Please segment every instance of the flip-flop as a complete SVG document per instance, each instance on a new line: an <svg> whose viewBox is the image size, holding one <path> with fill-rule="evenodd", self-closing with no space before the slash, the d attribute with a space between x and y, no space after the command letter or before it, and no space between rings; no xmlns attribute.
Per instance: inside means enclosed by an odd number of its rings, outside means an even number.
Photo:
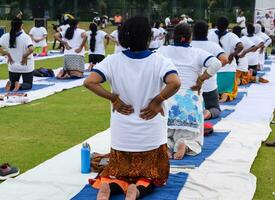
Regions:
<svg viewBox="0 0 275 200"><path fill-rule="evenodd" d="M268 141L264 143L266 144L265 145L269 147L275 147L275 141Z"/></svg>

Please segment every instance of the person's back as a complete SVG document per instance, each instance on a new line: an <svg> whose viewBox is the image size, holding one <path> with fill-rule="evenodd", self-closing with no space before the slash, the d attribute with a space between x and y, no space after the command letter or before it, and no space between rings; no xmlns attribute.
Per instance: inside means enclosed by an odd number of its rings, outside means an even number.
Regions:
<svg viewBox="0 0 275 200"><path fill-rule="evenodd" d="M98 30L96 33L95 40L96 38L95 46L95 50L92 52L89 48L89 54L94 54L105 55L105 45L104 47L105 38L107 34L107 33L101 30ZM86 32L87 34L87 40L90 47L91 31L88 31Z"/></svg>
<svg viewBox="0 0 275 200"><path fill-rule="evenodd" d="M131 151L150 150L165 142L166 138L165 127L164 119L160 114L151 120L149 121L145 121L140 118L140 110L144 108L159 92L164 85L163 81L168 67L170 66L172 71L174 65L167 59L155 53L151 53L150 51L145 51L138 53L134 53L128 50L126 51L109 56L100 63L95 66L95 70L99 70L105 75L106 79L110 82L113 92L120 95L121 100L127 104L133 106L135 112L129 116L120 114L119 112L112 113L112 122L113 126L111 126L112 140L112 146L117 149L122 151L131 149ZM117 126L121 121L125 122L123 126ZM129 138L131 135L131 142L129 142ZM122 133L126 137L121 137ZM150 135L146 134L150 132Z"/></svg>
<svg viewBox="0 0 275 200"><path fill-rule="evenodd" d="M9 47L10 33L6 33L1 37L0 41L0 45L6 49L7 49L10 54L13 61L13 63L8 63L9 71L14 72L18 72L25 73L32 72L34 68L34 63L33 54L29 55L28 58L27 63L26 65L22 65L21 63L23 55L27 52L28 47L33 45L33 44L30 37L23 31L20 32L16 34L16 44L15 48L11 48Z"/></svg>
<svg viewBox="0 0 275 200"><path fill-rule="evenodd" d="M33 27L30 31L29 33L35 41L36 40L38 39L39 40L45 36L47 35L47 31L44 27L40 26L42 27ZM34 42L34 47L43 47L47 46L46 38L38 42Z"/></svg>
<svg viewBox="0 0 275 200"><path fill-rule="evenodd" d="M202 49L205 51L209 52L209 53L218 58L221 54L224 54L224 50L217 44L211 41L206 40L204 41L193 40L191 43L191 46ZM217 76L216 74L209 79L205 81L202 88L203 92L209 92L214 90L217 89Z"/></svg>
<svg viewBox="0 0 275 200"><path fill-rule="evenodd" d="M182 82L181 88L185 89L189 89L196 84L197 79L198 77L202 72L203 65L204 61L206 64L208 56L209 58L213 57L213 56L205 51L198 48L193 47L188 44L185 45L177 46L176 45L162 46L157 52L173 60L173 62L177 68L180 78Z"/></svg>
<svg viewBox="0 0 275 200"><path fill-rule="evenodd" d="M71 48L72 49L69 49L65 48L64 53L65 54L69 55L73 55L78 54L84 55L85 51L85 49L83 48L80 53L76 53L75 50L79 48L82 41L82 36L81 36L85 31L85 30L77 28L74 30L74 34L72 39L68 39L65 37L66 33L66 32L68 29L67 30L62 32L61 34L64 39L68 44Z"/></svg>

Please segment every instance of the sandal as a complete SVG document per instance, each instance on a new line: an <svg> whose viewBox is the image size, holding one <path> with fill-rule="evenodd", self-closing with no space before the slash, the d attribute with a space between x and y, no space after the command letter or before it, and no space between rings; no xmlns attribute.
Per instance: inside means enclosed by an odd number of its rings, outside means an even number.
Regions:
<svg viewBox="0 0 275 200"><path fill-rule="evenodd" d="M275 147L275 141L268 141L264 143L266 144L265 145L269 147Z"/></svg>

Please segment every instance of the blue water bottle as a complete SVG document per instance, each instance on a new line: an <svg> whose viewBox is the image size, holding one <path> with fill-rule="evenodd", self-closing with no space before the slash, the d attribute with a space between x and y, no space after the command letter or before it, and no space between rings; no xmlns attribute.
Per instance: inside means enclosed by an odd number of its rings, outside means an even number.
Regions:
<svg viewBox="0 0 275 200"><path fill-rule="evenodd" d="M86 174L86 173L90 173L91 169L90 166L90 145L87 143L83 143L81 150L81 173Z"/></svg>

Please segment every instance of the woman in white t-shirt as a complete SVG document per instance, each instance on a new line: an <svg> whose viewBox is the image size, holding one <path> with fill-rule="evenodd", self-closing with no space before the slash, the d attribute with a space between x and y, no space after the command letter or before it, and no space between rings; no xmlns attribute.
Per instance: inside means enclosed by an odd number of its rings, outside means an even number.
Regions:
<svg viewBox="0 0 275 200"><path fill-rule="evenodd" d="M203 21L199 21L194 25L193 30L193 34L191 46L202 49L210 53L221 61L222 65L224 66L229 63L228 57L225 53L223 49L217 44L207 39L208 29L208 25L207 23ZM202 87L204 103L205 107L204 114L204 119L213 119L219 117L221 110L219 104L219 97L217 87L217 75L215 74L209 79L205 81Z"/></svg>
<svg viewBox="0 0 275 200"><path fill-rule="evenodd" d="M47 54L47 44L46 40L47 36L47 30L41 25L41 21L37 20L36 22L35 20L35 27L34 27L30 30L29 34L32 39L34 46L34 51L35 55L46 56Z"/></svg>
<svg viewBox="0 0 275 200"><path fill-rule="evenodd" d="M240 39L234 33L226 31L229 25L229 20L225 17L220 17L217 22L217 30L213 31L208 34L208 39L211 41L216 43L221 46L226 54L229 55L229 64L228 64L222 68L221 69L217 74L218 91L220 95L220 102L230 101L234 100L237 96L238 92L238 85L236 79L236 62L235 57L243 50L243 46Z"/></svg>
<svg viewBox="0 0 275 200"><path fill-rule="evenodd" d="M31 38L22 30L23 23L21 19L16 18L11 21L11 29L9 33L5 33L0 39L1 52L6 54L8 58L9 81L7 82L6 89L8 91L28 90L32 88L33 82L34 59L33 58L33 44ZM23 83L18 83L22 75Z"/></svg>
<svg viewBox="0 0 275 200"><path fill-rule="evenodd" d="M236 20L237 23L243 30L246 26L246 17L244 16L244 12L242 11L240 11L239 15Z"/></svg>
<svg viewBox="0 0 275 200"><path fill-rule="evenodd" d="M89 67L90 71L93 67L93 66L102 61L105 57L105 49L106 47L109 43L109 37L107 33L101 30L98 30L97 26L95 23L91 23L89 27L90 30L86 32L87 36L88 45L89 51L89 61L90 65ZM105 43L106 40L106 45Z"/></svg>
<svg viewBox="0 0 275 200"><path fill-rule="evenodd" d="M133 200L140 198L151 193L156 186L163 185L167 180L169 172L169 161L167 153L167 122L163 105L164 101L176 93L180 86L180 81L178 77L176 69L170 60L158 54L152 52L147 49L151 38L151 29L147 18L140 16L136 16L126 21L123 25L120 32L119 37L120 44L128 50L115 54L109 56L94 67L89 77L85 80L84 85L89 89L98 95L112 102L113 111L111 114L111 123L110 127L111 141L111 147L110 160L108 164L100 174L93 185L96 188L101 188L96 199L109 199L111 194L120 192L126 194L126 199ZM101 83L107 80L112 88L112 93L104 89Z"/></svg>
<svg viewBox="0 0 275 200"><path fill-rule="evenodd" d="M124 48L120 45L118 37L119 31L121 27L120 23L118 26L117 24L117 30L115 30L110 34L110 38L115 44L115 46L114 53L118 53L123 51L126 49Z"/></svg>
<svg viewBox="0 0 275 200"><path fill-rule="evenodd" d="M151 28L152 33L152 37L151 41L149 45L149 50L154 51L160 47L160 41L159 43L160 39L164 38L163 37L161 31L157 28L155 28L155 23L152 23L152 30Z"/></svg>
<svg viewBox="0 0 275 200"><path fill-rule="evenodd" d="M272 43L272 40L266 33L262 32L262 26L258 23L254 25L255 29L255 35L261 38L264 42L264 47L263 51L259 54L259 61L260 69L263 70L265 59L265 55L267 47Z"/></svg>
<svg viewBox="0 0 275 200"><path fill-rule="evenodd" d="M55 36L56 40L57 40L63 44L65 48L64 53L64 66L62 70L58 73L57 78L60 79L73 79L82 78L83 76L85 65L84 54L85 56L85 45L87 38L85 31L86 30L80 29L78 27L78 21L74 19L73 19L71 20L70 21L70 27L66 30L60 33L56 33Z"/></svg>
<svg viewBox="0 0 275 200"><path fill-rule="evenodd" d="M242 28L238 26L235 26L232 31L235 34L240 38L244 47L243 51L236 57L237 64L236 77L239 86L240 85L245 85L252 82L255 82L256 78L257 77L253 76L253 71L248 69L249 68L248 61L248 56L249 54L253 54L257 51L259 47L256 46L254 42L253 42L246 36L241 36L242 34Z"/></svg>
<svg viewBox="0 0 275 200"><path fill-rule="evenodd" d="M181 87L177 94L168 100L169 115L168 118L168 138L169 156L174 159L182 159L186 155L196 155L200 153L202 149L204 133L203 132L203 108L202 97L200 91L200 89L204 81L208 79L215 74L222 66L220 61L211 54L201 49L190 46L191 38L191 29L189 24L181 23L174 28L174 45L164 46L160 47L157 52L171 59L176 66L181 80ZM204 68L208 68L207 69L203 71Z"/></svg>

